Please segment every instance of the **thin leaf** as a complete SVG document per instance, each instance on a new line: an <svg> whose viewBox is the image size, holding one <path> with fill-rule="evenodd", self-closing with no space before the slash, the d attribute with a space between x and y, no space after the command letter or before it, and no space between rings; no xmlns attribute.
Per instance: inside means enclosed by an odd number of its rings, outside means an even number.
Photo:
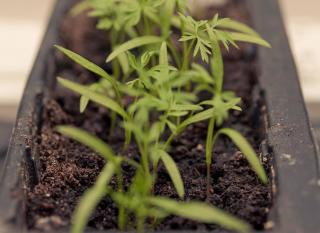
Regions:
<svg viewBox="0 0 320 233"><path fill-rule="evenodd" d="M192 124L206 120L212 117L213 113L214 113L214 109L212 108L206 110L196 114L190 117L181 123L178 127L179 130L183 129L189 125Z"/></svg>
<svg viewBox="0 0 320 233"><path fill-rule="evenodd" d="M112 84L113 84L115 88L116 85L116 81L104 70L95 64L83 57L78 54L75 53L70 50L69 50L58 45L55 45L56 48L63 53L72 60L74 61L88 70L106 79Z"/></svg>
<svg viewBox="0 0 320 233"><path fill-rule="evenodd" d="M81 129L75 127L69 126L58 126L56 129L58 132L85 145L103 157L108 161L115 162L116 158L116 157L109 146L104 142L100 139Z"/></svg>
<svg viewBox="0 0 320 233"><path fill-rule="evenodd" d="M195 71L196 70L206 83L212 83L214 82L212 78L205 68L202 66L198 64L194 63L193 62L192 67Z"/></svg>
<svg viewBox="0 0 320 233"><path fill-rule="evenodd" d="M83 113L87 107L87 104L88 106L90 99L85 96L81 96L80 101L80 113ZM89 86L89 87L92 91L96 91L99 87L99 84L95 83Z"/></svg>
<svg viewBox="0 0 320 233"><path fill-rule="evenodd" d="M167 46L166 42L162 42L162 44L160 48L159 61L160 66L168 66L169 63L168 60Z"/></svg>
<svg viewBox="0 0 320 233"><path fill-rule="evenodd" d="M204 109L201 106L197 105L185 104L187 105L174 105L172 108L173 110L178 111L200 111Z"/></svg>
<svg viewBox="0 0 320 233"><path fill-rule="evenodd" d="M124 109L116 102L114 100L103 95L95 92L91 90L87 87L68 80L58 77L58 82L63 86L81 95L85 96L90 99L90 100L99 104L114 111L123 117L123 118L128 119L128 115Z"/></svg>
<svg viewBox="0 0 320 233"><path fill-rule="evenodd" d="M175 124L168 120L166 120L166 123L173 134L176 130L177 130L177 128Z"/></svg>
<svg viewBox="0 0 320 233"><path fill-rule="evenodd" d="M117 58L120 65L124 74L127 74L129 72L130 68L130 67L127 55L125 53L121 53Z"/></svg>
<svg viewBox="0 0 320 233"><path fill-rule="evenodd" d="M244 155L257 175L258 175L262 182L266 184L268 180L267 176L263 167L261 164L257 155L251 146L245 138L238 132L232 129L228 128L224 128L220 130L219 130L215 137L214 142L215 142L218 135L223 134L229 137L236 145Z"/></svg>
<svg viewBox="0 0 320 233"><path fill-rule="evenodd" d="M225 28L225 29L229 29L237 31L250 35L258 37L260 37L258 33L254 30L248 26L244 24L230 19L225 19L227 20L220 20L218 27Z"/></svg>
<svg viewBox="0 0 320 233"><path fill-rule="evenodd" d="M135 38L128 41L124 43L118 47L107 57L106 62L110 62L120 54L132 49L135 48L145 45L149 44L160 43L162 40L162 38L155 36L143 36L141 37Z"/></svg>
<svg viewBox="0 0 320 233"><path fill-rule="evenodd" d="M235 32L230 32L230 35L231 37L234 41L247 42L260 45L269 48L271 48L271 45L265 40L259 37L254 36L241 33Z"/></svg>
<svg viewBox="0 0 320 233"><path fill-rule="evenodd" d="M166 42L162 42L162 44L160 48L159 61L159 63L160 67L164 67L160 70L163 72L162 74L164 78L165 79L161 81L167 80L169 77L169 64L168 57L167 46Z"/></svg>
<svg viewBox="0 0 320 233"><path fill-rule="evenodd" d="M171 18L174 13L175 6L176 2L175 0L170 0L172 1L165 1L163 8L163 13L162 11L160 15L161 19L161 28L162 34L164 38L168 38L170 33L171 19Z"/></svg>
<svg viewBox="0 0 320 233"><path fill-rule="evenodd" d="M160 158L164 164L175 187L178 194L180 198L183 198L185 194L183 181L182 180L181 175L176 164L169 154L166 151L162 150L158 150L158 151Z"/></svg>
<svg viewBox="0 0 320 233"><path fill-rule="evenodd" d="M170 111L168 114L168 116L180 117L188 115L189 112L187 111Z"/></svg>
<svg viewBox="0 0 320 233"><path fill-rule="evenodd" d="M244 233L250 232L251 228L249 224L217 208L204 203L198 202L178 202L168 198L160 197L151 197L147 199L149 203L172 214L185 218L205 223L212 224L217 224L227 229L232 230L239 232Z"/></svg>
<svg viewBox="0 0 320 233"><path fill-rule="evenodd" d="M78 205L76 208L73 218L73 223L71 229L71 233L80 233L84 232L86 226L89 220L90 216L99 203L107 193L107 188L106 188L115 172L116 168L113 163L108 163L100 173L94 186L86 191L83 196L82 196Z"/></svg>
<svg viewBox="0 0 320 233"><path fill-rule="evenodd" d="M215 86L216 94L220 94L222 91L223 81L224 71L224 67L223 63L221 50L218 42L215 37L215 35L213 31L209 26L208 23L206 26L208 34L211 40L211 44L213 53L213 58L211 61L211 68L214 78L215 82Z"/></svg>

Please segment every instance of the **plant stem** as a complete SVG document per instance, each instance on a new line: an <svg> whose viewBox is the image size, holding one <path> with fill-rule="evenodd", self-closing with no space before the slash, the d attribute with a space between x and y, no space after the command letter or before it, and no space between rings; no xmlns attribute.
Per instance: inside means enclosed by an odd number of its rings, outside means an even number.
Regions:
<svg viewBox="0 0 320 233"><path fill-rule="evenodd" d="M214 128L215 122L215 118L213 115L212 118L210 120L207 133L206 144L206 155L207 175L207 199L208 199L210 195L211 183L211 168L212 160L213 144Z"/></svg>
<svg viewBox="0 0 320 233"><path fill-rule="evenodd" d="M166 141L164 147L166 150L168 148L174 138L175 138L176 134L172 133Z"/></svg>
<svg viewBox="0 0 320 233"><path fill-rule="evenodd" d="M183 41L183 62L181 68L181 70L184 70L186 65L186 60L188 60L189 55L187 53L187 42L185 41ZM185 31L185 24L183 20L181 18L180 20L180 25L181 35L184 35Z"/></svg>
<svg viewBox="0 0 320 233"><path fill-rule="evenodd" d="M173 56L175 62L177 66L177 67L181 67L182 62L181 61L179 56L177 50L173 44L170 38L169 38L167 42L168 47L170 50Z"/></svg>
<svg viewBox="0 0 320 233"><path fill-rule="evenodd" d="M125 227L126 218L125 209L123 205L119 205L118 222L118 226L121 231L123 231ZM121 168L119 168L118 175L118 192L123 192L123 178Z"/></svg>
<svg viewBox="0 0 320 233"><path fill-rule="evenodd" d="M113 76L116 78L114 79L118 79L118 78L120 74L120 70L119 65L117 60L116 59L112 61L112 66ZM118 32L114 30L112 30L111 33L111 44L112 50L114 50L117 44L118 34Z"/></svg>
<svg viewBox="0 0 320 233"><path fill-rule="evenodd" d="M142 165L146 175L149 176L150 176L149 166L148 157L146 146L141 144L141 143L137 141L137 142L141 156L141 159Z"/></svg>
<svg viewBox="0 0 320 233"><path fill-rule="evenodd" d="M144 231L144 224L145 218L141 216L138 216L137 214L137 232L139 233L143 233Z"/></svg>
<svg viewBox="0 0 320 233"><path fill-rule="evenodd" d="M189 68L190 58L190 54L193 46L195 42L195 40L191 40L193 41L188 45L190 46L184 46L183 59L183 61L181 69L183 71L188 69Z"/></svg>

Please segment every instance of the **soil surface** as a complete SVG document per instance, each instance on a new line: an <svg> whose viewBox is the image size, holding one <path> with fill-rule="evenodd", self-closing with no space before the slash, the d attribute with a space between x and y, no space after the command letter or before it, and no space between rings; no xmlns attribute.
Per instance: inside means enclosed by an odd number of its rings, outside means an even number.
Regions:
<svg viewBox="0 0 320 233"><path fill-rule="evenodd" d="M38 183L28 186L27 193L27 222L29 227L44 230L70 224L70 217L79 198L87 188L91 186L105 163L103 159L86 147L56 133L54 129L56 125L69 124L83 128L99 136L109 143L115 151L119 151L123 142L123 134L119 127L115 130L112 138L108 137L110 122L108 110L91 103L83 115L79 113L79 97L55 84L54 77L50 77L48 91L44 100L44 106L42 114L42 124L32 146L37 151ZM227 138L221 138L216 144L213 157L214 162L211 168L212 176L212 186L209 202L249 222L257 229L262 229L267 221L269 210L272 204L272 195L270 186L262 185L255 174L250 168L241 152ZM266 170L269 174L272 161L272 155L261 155L261 144L265 138L264 124L265 108L259 92L257 80L258 72L256 65L256 50L254 46L242 45L240 50L233 49L224 55L225 65L225 89L235 91L242 99L243 112L232 112L228 121L223 125L239 130L252 144L261 157ZM206 172L204 147L207 127L207 121L189 127L182 135L173 142L171 154L179 166L186 189L186 200L206 200ZM109 50L105 32L94 29L95 22L83 15L73 18L66 16L61 23L60 32L61 44L87 57L108 70L109 68L105 63L106 51ZM54 59L55 74L82 83L89 83L97 79L93 75L64 57L61 53L55 52ZM107 198L102 201L90 220L89 225L99 229L115 229L117 225L117 207ZM243 1L235 0L220 9L213 8L208 10L211 17L217 10L221 16L226 16L249 24L249 17ZM218 228L213 225L201 224L174 216L170 216L157 227L161 230L178 229L203 229L210 230ZM164 167L160 164L158 177L155 189L155 194L177 198L177 194ZM139 156L135 145L131 145L126 155L137 160ZM124 167L126 180L131 178L133 171L128 167Z"/></svg>

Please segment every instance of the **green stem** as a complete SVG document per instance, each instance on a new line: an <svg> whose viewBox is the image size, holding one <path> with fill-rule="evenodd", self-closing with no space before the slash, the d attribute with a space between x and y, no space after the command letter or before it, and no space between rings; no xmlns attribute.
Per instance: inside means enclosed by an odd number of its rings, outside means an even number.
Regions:
<svg viewBox="0 0 320 233"><path fill-rule="evenodd" d="M170 38L169 38L168 42L167 45L168 43L168 48L169 48L173 56L173 58L175 61L177 67L181 67L181 65L182 63L177 51L176 47L173 44Z"/></svg>
<svg viewBox="0 0 320 233"><path fill-rule="evenodd" d="M132 133L131 130L126 129L125 132L125 143L123 149L125 151L127 149L131 142Z"/></svg>
<svg viewBox="0 0 320 233"><path fill-rule="evenodd" d="M123 205L119 205L118 222L118 226L121 231L123 231L125 227L126 220L125 207ZM118 172L118 192L123 192L123 177L121 169L121 167Z"/></svg>
<svg viewBox="0 0 320 233"><path fill-rule="evenodd" d="M126 217L125 208L121 205L119 208L118 224L119 229L120 231L124 231L125 230L126 222Z"/></svg>
<svg viewBox="0 0 320 233"><path fill-rule="evenodd" d="M184 50L183 62L181 70L187 70L189 67L190 62L189 58L190 60L191 51L195 42L195 40L192 40L192 41L189 45L188 47L184 48L185 52Z"/></svg>
<svg viewBox="0 0 320 233"><path fill-rule="evenodd" d="M207 133L206 144L206 156L207 174L207 199L209 198L211 186L211 170L212 158L213 146L214 128L215 122L215 118L213 115L212 118L210 120Z"/></svg>
<svg viewBox="0 0 320 233"><path fill-rule="evenodd" d="M187 42L185 41L183 41L183 62L181 68L181 70L185 70L186 62L187 59L188 61L189 54L187 54L188 50L187 52ZM184 21L180 18L180 24L181 34L184 35L185 31L185 25Z"/></svg>
<svg viewBox="0 0 320 233"><path fill-rule="evenodd" d="M118 79L118 78L120 74L120 68L117 60L116 59L112 61L112 66L113 76L116 78L114 79ZM111 35L111 44L112 50L114 50L117 44L118 34L118 32L114 30L112 30Z"/></svg>
<svg viewBox="0 0 320 233"><path fill-rule="evenodd" d="M167 149L173 140L179 133L172 133L166 141L164 147L166 149Z"/></svg>
<svg viewBox="0 0 320 233"><path fill-rule="evenodd" d="M144 224L145 218L141 216L137 216L137 232L139 233L143 233L145 229L144 228Z"/></svg>
<svg viewBox="0 0 320 233"><path fill-rule="evenodd" d="M146 146L141 144L140 142L137 142L139 150L141 155L141 159L142 165L146 175L149 176L150 176L149 166L147 150L146 151Z"/></svg>

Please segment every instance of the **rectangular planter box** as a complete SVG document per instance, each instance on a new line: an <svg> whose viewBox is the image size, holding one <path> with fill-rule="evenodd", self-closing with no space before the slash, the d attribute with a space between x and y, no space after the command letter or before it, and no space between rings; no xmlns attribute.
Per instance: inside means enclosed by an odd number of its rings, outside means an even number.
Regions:
<svg viewBox="0 0 320 233"><path fill-rule="evenodd" d="M319 159L315 142L311 132L308 118L302 95L296 70L284 28L279 7L277 0L247 0L252 19L256 30L273 46L272 50L259 48L259 61L261 69L259 81L264 93L268 110L267 129L268 148L267 153L273 153L275 158L274 171L274 204L269 217L269 223L274 227L265 231L275 233L318 233L320 228L320 194ZM24 217L25 212L23 198L26 174L29 180L35 181L36 177L28 170L34 170L34 160L32 151L26 146L26 140L35 134L40 123L42 97L54 75L52 68L53 45L58 41L57 32L59 23L69 1L61 1L57 2L44 39L24 93L20 106L15 128L11 140L3 171L1 171L0 190L0 233L14 233L31 232L26 229ZM54 232L68 232L68 229Z"/></svg>

